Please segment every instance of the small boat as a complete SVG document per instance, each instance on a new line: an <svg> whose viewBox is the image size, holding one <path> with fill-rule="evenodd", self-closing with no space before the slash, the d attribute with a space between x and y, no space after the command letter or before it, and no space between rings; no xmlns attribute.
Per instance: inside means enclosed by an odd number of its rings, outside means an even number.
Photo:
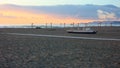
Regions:
<svg viewBox="0 0 120 68"><path fill-rule="evenodd" d="M78 29L74 30L76 29L68 30L67 31L68 33L72 33L83 34L96 34L97 32L98 31L92 30L89 28L85 28L81 30Z"/></svg>

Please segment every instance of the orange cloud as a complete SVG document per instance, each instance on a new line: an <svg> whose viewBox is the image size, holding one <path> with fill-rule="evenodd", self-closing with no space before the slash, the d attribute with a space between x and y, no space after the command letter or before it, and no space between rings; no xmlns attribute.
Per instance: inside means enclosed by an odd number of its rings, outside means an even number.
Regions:
<svg viewBox="0 0 120 68"><path fill-rule="evenodd" d="M90 22L95 20L90 20L84 19L86 20L80 19L76 19L71 17L67 18L60 18L59 16L47 14L38 14L26 11L22 10L21 11L19 10L1 10L0 13L0 24L10 24L8 25L13 24L11 25L16 24L32 24L30 23L39 24L52 23L56 24L63 23L69 24L74 22L75 23L86 22Z"/></svg>

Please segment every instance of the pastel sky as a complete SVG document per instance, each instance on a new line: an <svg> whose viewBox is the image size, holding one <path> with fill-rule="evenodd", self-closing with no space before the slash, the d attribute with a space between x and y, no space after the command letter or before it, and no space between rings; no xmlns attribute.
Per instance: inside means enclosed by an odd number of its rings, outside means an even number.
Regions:
<svg viewBox="0 0 120 68"><path fill-rule="evenodd" d="M111 9L107 11L108 10L97 9L95 13L96 13L96 15L92 14L92 17L90 13L86 15L85 16L84 11L79 10L83 13L81 13L77 11L77 12L73 10L73 9L75 8L71 9L72 8L66 9L64 11L64 7L62 7L63 8L61 11L59 8L62 8L60 7L58 7L58 9L57 11L56 8L54 8L56 5L83 5L90 4L94 5L94 7L92 8L95 8L95 4L96 5L113 5L119 7L120 7L119 2L120 4L120 0L0 0L0 24L5 24L9 25L18 24L16 25L23 24L29 24L33 23L36 24L40 24L51 23L51 22L56 24L63 23L67 23L69 24L75 22L75 23L86 22L90 22L98 20L98 19L95 18L98 17L100 21L101 20L111 19L114 20L120 20L120 13L118 9L113 10L113 8L111 11ZM52 7L54 11L53 11L50 9L44 9L43 11L43 7L42 10L33 8L34 7L27 7L26 9L26 5L27 6L54 6ZM3 5L5 4L11 4L15 5L11 7L11 5ZM89 9L91 11L91 9L88 8L84 9L86 10ZM19 7L19 5L24 7L20 8L22 7ZM68 10L68 13L66 13L66 10ZM93 11L94 10L96 9L92 9ZM17 6L17 7L15 6L16 4ZM76 10L78 10L78 9L74 9ZM94 12L90 12L93 13L94 13ZM75 6L73 6L71 6L73 7ZM38 7L40 8L42 7L40 7ZM79 6L76 6L77 7ZM72 12L69 12L70 11Z"/></svg>
<svg viewBox="0 0 120 68"><path fill-rule="evenodd" d="M112 4L120 7L120 3L119 5L120 1L120 0L0 0L0 4L11 4L24 5L59 5L63 4L61 5L65 4L69 4L78 5L91 4L101 5Z"/></svg>

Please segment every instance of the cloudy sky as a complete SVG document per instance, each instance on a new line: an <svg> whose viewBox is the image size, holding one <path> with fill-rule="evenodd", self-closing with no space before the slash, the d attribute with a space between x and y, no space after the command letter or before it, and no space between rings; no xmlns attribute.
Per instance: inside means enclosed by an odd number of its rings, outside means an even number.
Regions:
<svg viewBox="0 0 120 68"><path fill-rule="evenodd" d="M88 22L102 20L120 20L120 4L119 6L120 0L87 0L0 0L0 24L29 24L33 23L38 24L50 23L51 22L56 24L61 23L70 23L74 22L77 23L84 22Z"/></svg>

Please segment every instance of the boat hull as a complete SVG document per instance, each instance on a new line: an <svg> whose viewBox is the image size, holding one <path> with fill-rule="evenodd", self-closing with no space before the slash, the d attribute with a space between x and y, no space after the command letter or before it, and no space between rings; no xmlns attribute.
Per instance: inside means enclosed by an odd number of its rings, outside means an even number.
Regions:
<svg viewBox="0 0 120 68"><path fill-rule="evenodd" d="M96 34L98 32L96 31L78 31L74 30L76 31L72 30L74 31L69 30L66 32L70 33L83 34Z"/></svg>
<svg viewBox="0 0 120 68"><path fill-rule="evenodd" d="M76 32L68 31L68 33L72 33L79 34L96 34L98 32L93 31L95 32Z"/></svg>

